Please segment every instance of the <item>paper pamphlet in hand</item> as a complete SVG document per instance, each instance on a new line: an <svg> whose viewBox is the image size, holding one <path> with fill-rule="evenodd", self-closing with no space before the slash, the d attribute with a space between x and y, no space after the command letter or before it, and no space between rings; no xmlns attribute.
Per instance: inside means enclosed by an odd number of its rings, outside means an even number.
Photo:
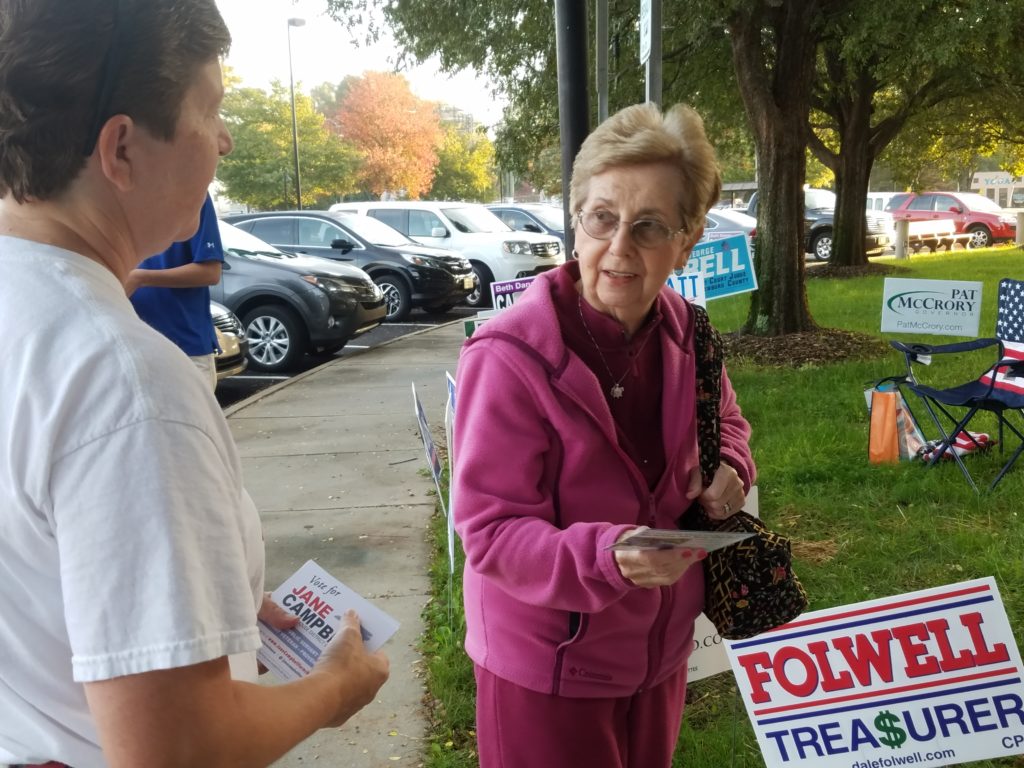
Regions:
<svg viewBox="0 0 1024 768"><path fill-rule="evenodd" d="M753 536L753 533L733 532L694 531L671 529L646 529L605 548L613 550L666 549L679 548L702 549L709 552L732 545Z"/></svg>
<svg viewBox="0 0 1024 768"><path fill-rule="evenodd" d="M263 645L258 652L258 660L284 682L298 679L307 675L326 646L340 629L345 611L354 609L360 618L363 643L370 652L376 651L398 630L399 622L379 609L329 574L311 559L272 593L273 601L289 612L299 617L300 622L294 629L278 630L261 621L258 624Z"/></svg>

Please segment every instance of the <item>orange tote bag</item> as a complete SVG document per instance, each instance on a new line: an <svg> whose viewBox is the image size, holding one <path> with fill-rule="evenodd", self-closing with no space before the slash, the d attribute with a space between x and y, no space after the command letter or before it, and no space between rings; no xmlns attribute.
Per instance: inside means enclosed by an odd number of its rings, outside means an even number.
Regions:
<svg viewBox="0 0 1024 768"><path fill-rule="evenodd" d="M884 392L875 390L871 394L871 412L869 432L869 459L872 464L889 463L898 463L900 459L897 423L897 393L893 391Z"/></svg>

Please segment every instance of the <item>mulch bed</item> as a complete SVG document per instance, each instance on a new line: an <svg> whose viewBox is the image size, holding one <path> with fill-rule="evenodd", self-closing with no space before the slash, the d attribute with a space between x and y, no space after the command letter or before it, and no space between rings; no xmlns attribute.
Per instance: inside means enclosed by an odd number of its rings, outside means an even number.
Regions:
<svg viewBox="0 0 1024 768"><path fill-rule="evenodd" d="M768 337L731 333L722 335L726 345L727 360L740 360L762 366L799 368L804 366L834 363L855 359L873 359L885 356L891 350L887 343L870 335L833 328L820 328L811 331ZM841 266L826 263L807 266L806 275L807 279L847 279L867 276L892 275L906 271L903 267L871 263L855 266Z"/></svg>
<svg viewBox="0 0 1024 768"><path fill-rule="evenodd" d="M900 266L871 263L855 266L842 266L825 263L818 265L808 265L804 273L808 279L819 279L823 278L844 279L871 276L884 276L898 274L907 270Z"/></svg>
<svg viewBox="0 0 1024 768"><path fill-rule="evenodd" d="M882 357L891 349L886 342L870 335L833 328L821 328L816 330L773 337L764 337L734 333L723 334L727 360L740 360L762 366L799 368L804 366L834 363L854 359L872 359Z"/></svg>

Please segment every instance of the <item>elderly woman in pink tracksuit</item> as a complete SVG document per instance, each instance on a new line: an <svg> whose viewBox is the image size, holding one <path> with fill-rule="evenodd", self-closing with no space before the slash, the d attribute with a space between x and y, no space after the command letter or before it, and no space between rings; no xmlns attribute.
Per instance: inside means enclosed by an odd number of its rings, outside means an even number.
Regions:
<svg viewBox="0 0 1024 768"><path fill-rule="evenodd" d="M718 519L741 508L755 473L748 443L750 431L725 375L721 403L722 462L709 487L700 482L696 425L693 308L664 286L672 271L683 266L720 191L720 175L698 114L681 104L662 114L654 104L630 106L607 120L588 137L575 160L570 196L576 242L575 260L540 276L512 307L483 326L465 346L458 369L458 416L456 424L456 525L467 555L464 584L468 652L475 665L480 764L485 768L668 768L679 733L694 623L703 606L702 551L610 550L606 548L644 526L670 529L695 498Z"/></svg>

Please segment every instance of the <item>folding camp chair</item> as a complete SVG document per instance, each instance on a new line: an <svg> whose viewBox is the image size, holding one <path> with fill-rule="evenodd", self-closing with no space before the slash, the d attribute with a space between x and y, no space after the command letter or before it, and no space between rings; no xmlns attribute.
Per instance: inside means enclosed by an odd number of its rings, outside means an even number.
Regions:
<svg viewBox="0 0 1024 768"><path fill-rule="evenodd" d="M1005 279L999 283L996 331L996 337L943 345L930 345L892 341L891 345L904 354L908 370L902 385L919 396L941 435L927 465L933 466L947 456L952 456L973 488L978 488L961 456L962 450L954 450L958 443L972 449L986 448L968 428L977 413L992 412L998 419L1000 453L1004 453L1004 435L1007 430L1018 438L1019 443L988 488L993 490L1024 450L1024 321L1024 281ZM915 376L914 363L927 364L933 355L969 352L993 346L997 351L997 358L978 379L946 389L935 388L921 384ZM959 418L952 409L965 409ZM943 423L953 424L948 431Z"/></svg>

